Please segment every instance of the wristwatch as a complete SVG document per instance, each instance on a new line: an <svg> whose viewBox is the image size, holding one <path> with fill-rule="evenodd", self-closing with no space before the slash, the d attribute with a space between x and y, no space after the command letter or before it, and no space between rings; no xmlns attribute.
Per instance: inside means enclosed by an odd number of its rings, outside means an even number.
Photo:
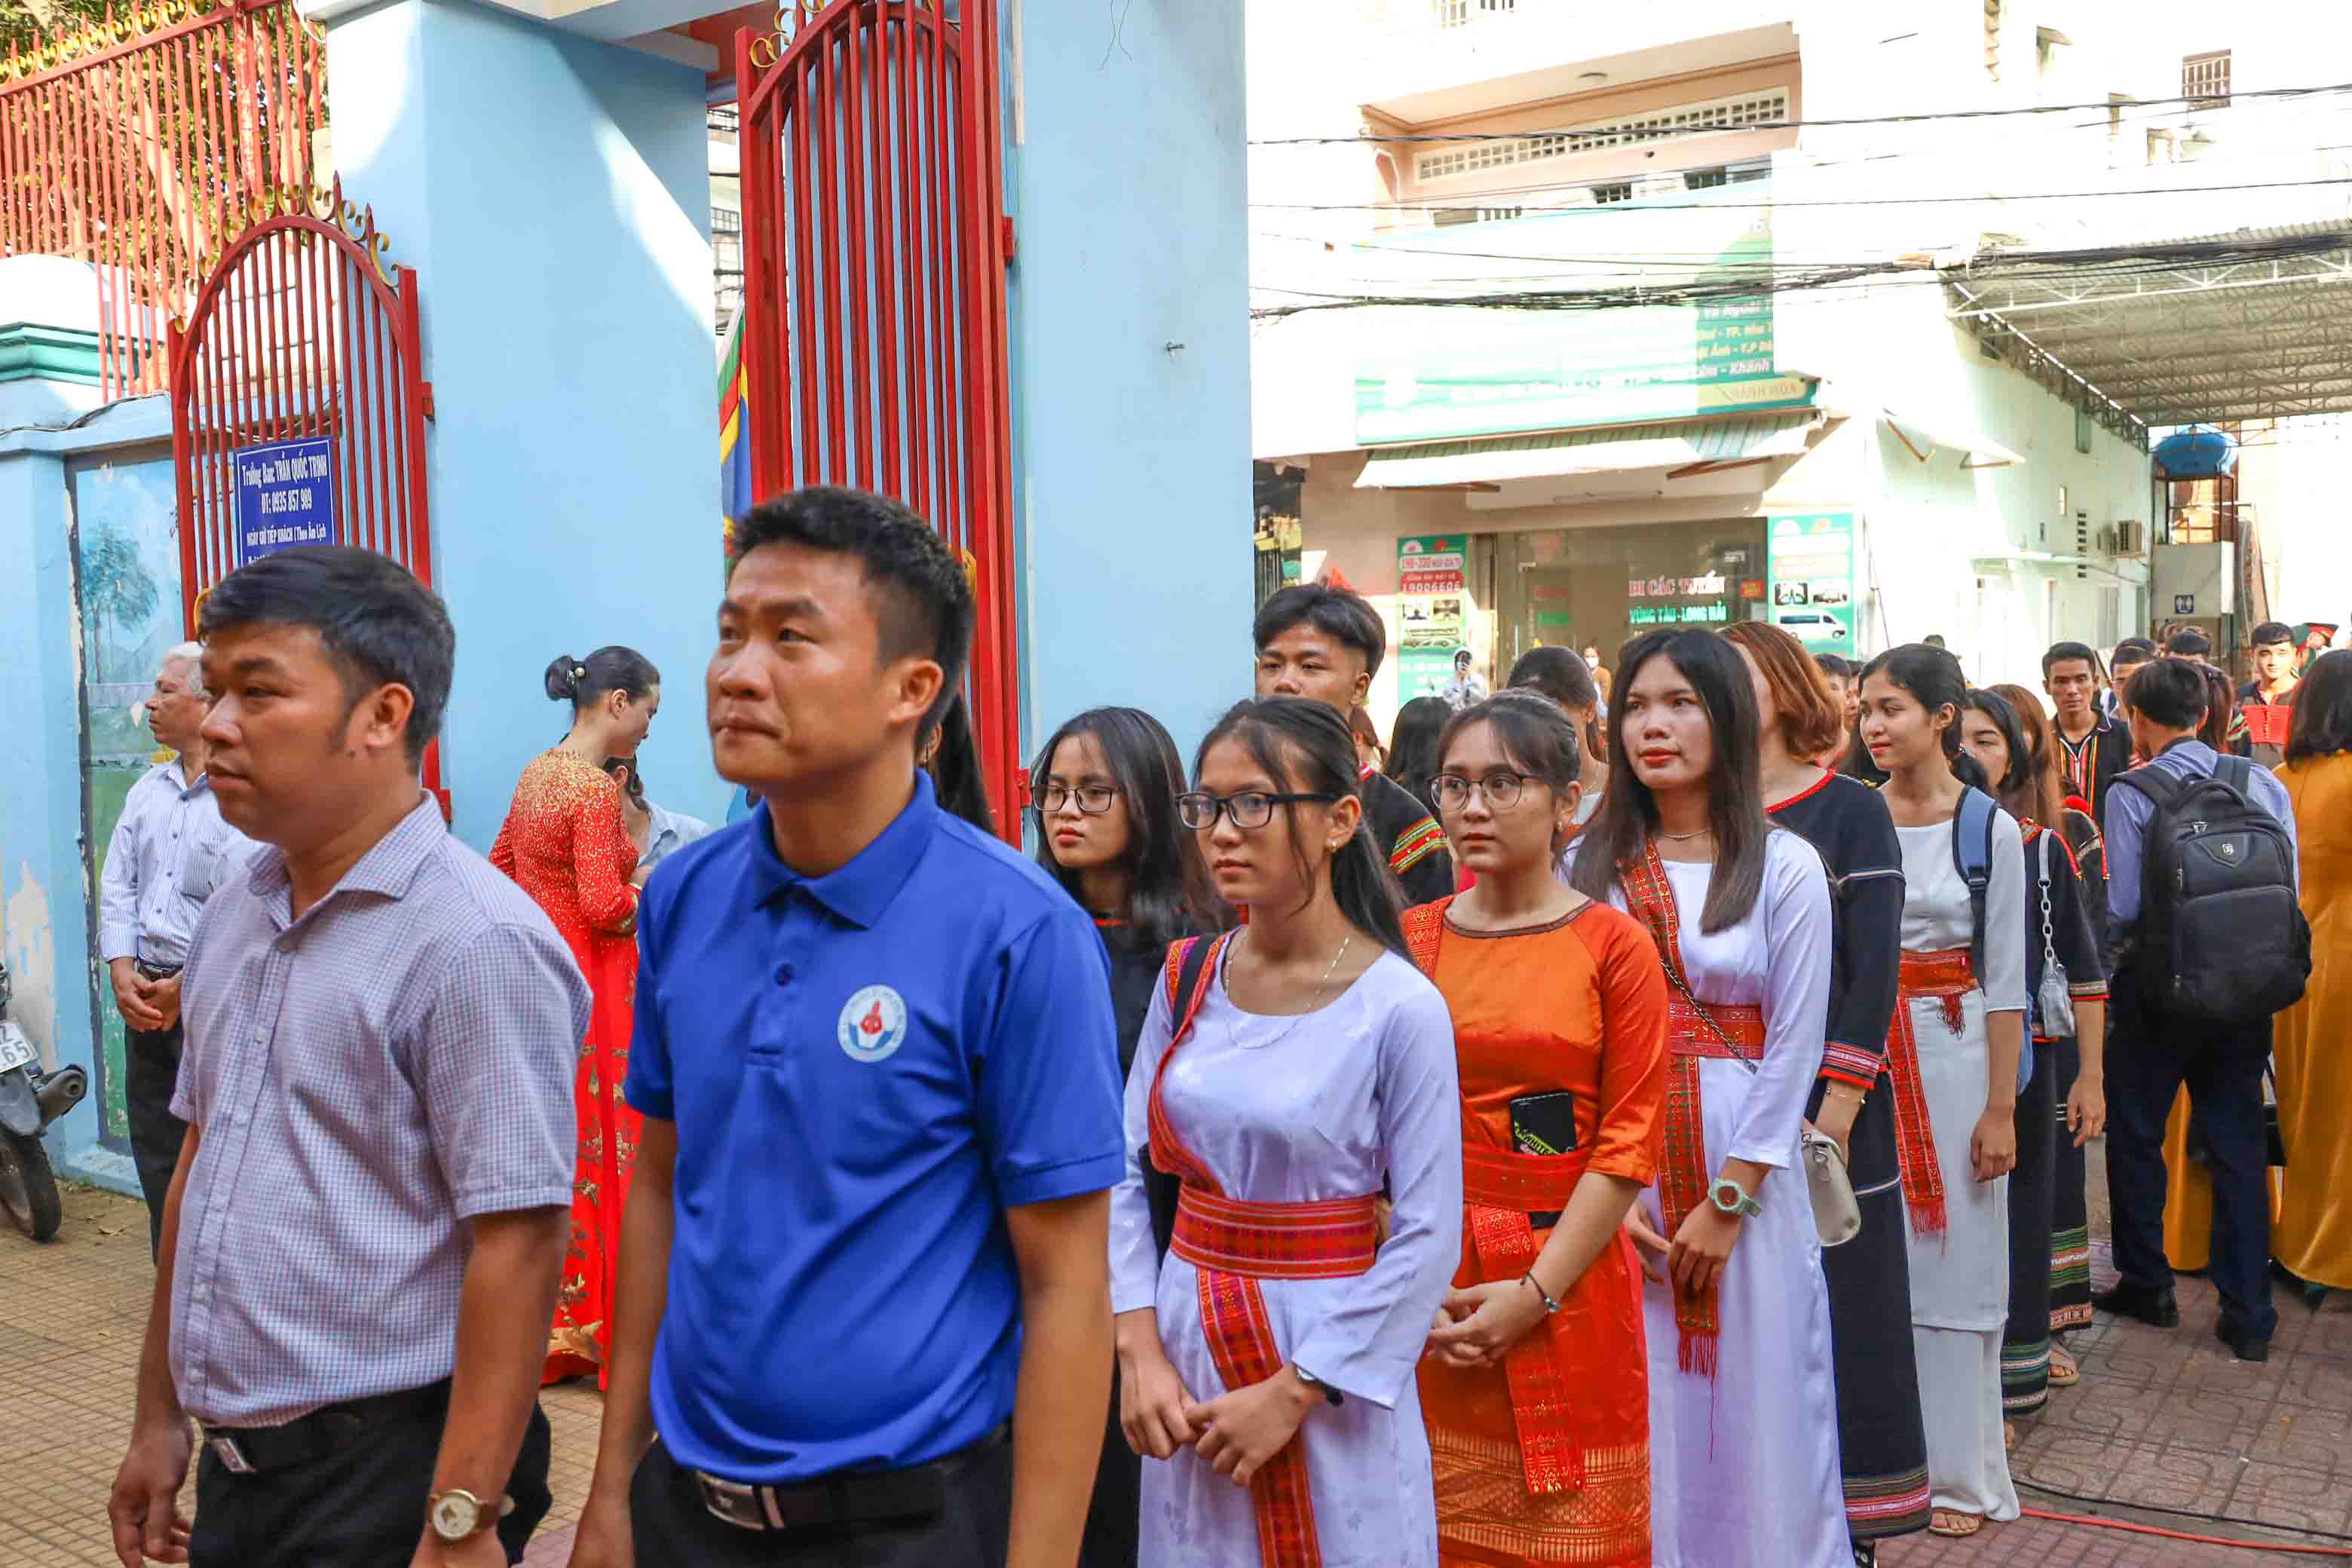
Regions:
<svg viewBox="0 0 2352 1568"><path fill-rule="evenodd" d="M1294 1363L1291 1369L1297 1380L1311 1391L1319 1392L1329 1405L1339 1406L1344 1404L1344 1395L1341 1391L1324 1382Z"/></svg>
<svg viewBox="0 0 2352 1568"><path fill-rule="evenodd" d="M1761 1205L1736 1181L1727 1177L1716 1179L1709 1187L1709 1200L1720 1213L1737 1217L1750 1217L1762 1214Z"/></svg>
<svg viewBox="0 0 2352 1568"><path fill-rule="evenodd" d="M432 1495L428 1500L428 1521L435 1535L446 1543L458 1543L492 1526L514 1510L512 1497L501 1496L494 1505L464 1489L455 1489Z"/></svg>

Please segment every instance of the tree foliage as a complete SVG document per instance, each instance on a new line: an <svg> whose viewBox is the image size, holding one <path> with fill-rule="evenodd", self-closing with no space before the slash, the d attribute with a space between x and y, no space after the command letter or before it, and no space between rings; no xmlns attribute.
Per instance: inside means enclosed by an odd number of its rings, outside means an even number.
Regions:
<svg viewBox="0 0 2352 1568"><path fill-rule="evenodd" d="M0 0L0 52L12 45L22 50L76 29L79 25L103 20L108 12L108 0Z"/></svg>

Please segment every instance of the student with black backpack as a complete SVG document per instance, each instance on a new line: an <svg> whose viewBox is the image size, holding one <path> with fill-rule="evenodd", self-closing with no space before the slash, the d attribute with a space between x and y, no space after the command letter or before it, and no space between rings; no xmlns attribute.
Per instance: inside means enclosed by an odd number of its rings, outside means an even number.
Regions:
<svg viewBox="0 0 2352 1568"><path fill-rule="evenodd" d="M2179 1321L2162 1235L2168 1176L2161 1153L2167 1118L2184 1081L2206 1132L2215 1218L2209 1275L2222 1297L2218 1335L2243 1361L2264 1362L2276 1318L2270 1300L2266 1137L2262 1080L2275 1013L2301 997L2310 968L2310 933L2297 902L2297 865L2293 803L2278 778L2241 758L2223 758L2196 736L2210 707L2206 679L2194 662L2165 657L2137 671L2124 699L2136 748L2151 762L2119 777L2107 811L2110 924L2121 945L2113 995L2125 1047L2110 1058L2108 1163L2118 1284L2094 1299L2095 1308L2168 1328Z"/></svg>

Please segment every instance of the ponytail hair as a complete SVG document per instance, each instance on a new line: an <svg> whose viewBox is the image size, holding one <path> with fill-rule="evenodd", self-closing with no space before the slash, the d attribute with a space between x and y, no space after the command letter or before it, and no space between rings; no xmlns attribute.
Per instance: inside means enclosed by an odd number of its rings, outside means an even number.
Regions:
<svg viewBox="0 0 2352 1568"><path fill-rule="evenodd" d="M1941 745L1951 773L1964 784L1992 795L1992 784L1981 767L1959 750L1959 712L1969 705L1968 683L1959 659L1947 649L1916 643L1899 646L1879 654L1864 668L1862 679L1881 677L1915 698L1931 717L1946 706L1953 710L1952 722L1942 731Z"/></svg>
<svg viewBox="0 0 2352 1568"><path fill-rule="evenodd" d="M1211 728L1195 754L1193 772L1196 782L1210 751L1226 741L1241 746L1283 793L1325 794L1336 798L1360 798L1359 766L1352 733L1342 716L1326 704L1291 697L1244 700L1234 705ZM1349 922L1399 956L1408 956L1400 917L1403 895L1371 833L1369 818L1360 818L1355 835L1329 858L1328 870L1334 901ZM1313 872L1298 839L1297 804L1279 805L1292 829L1294 856L1311 902Z"/></svg>
<svg viewBox="0 0 2352 1568"><path fill-rule="evenodd" d="M579 661L567 654L550 662L543 675L543 687L550 700L570 701L575 713L587 708L604 694L618 689L632 701L643 701L661 681L659 672L646 657L625 646L613 645L599 649Z"/></svg>

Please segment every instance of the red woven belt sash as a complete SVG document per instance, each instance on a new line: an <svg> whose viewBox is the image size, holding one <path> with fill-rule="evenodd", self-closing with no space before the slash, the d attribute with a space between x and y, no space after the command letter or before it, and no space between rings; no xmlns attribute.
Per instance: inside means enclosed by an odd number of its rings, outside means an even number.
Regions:
<svg viewBox="0 0 2352 1568"><path fill-rule="evenodd" d="M1679 913L1672 885L1654 843L1645 843L1641 858L1618 868L1630 912L1651 931L1670 977L1680 976L1685 984L1673 985L1669 1005L1669 1077L1658 1177L1664 1236L1674 1239L1686 1216L1706 1199L1708 1179L1698 1060L1760 1056L1765 1038L1760 1009L1750 1005L1696 1003L1684 993L1689 983L1679 948ZM1675 1288L1679 1370L1713 1378L1717 1366L1720 1340L1719 1282L1696 1293Z"/></svg>
<svg viewBox="0 0 2352 1568"><path fill-rule="evenodd" d="M1744 1005L1706 1005L1702 1011L1677 994L1669 1001L1669 1052L1675 1058L1759 1060L1765 1046L1766 1034L1761 1007Z"/></svg>
<svg viewBox="0 0 2352 1568"><path fill-rule="evenodd" d="M1171 1018L1177 1021L1154 1078L1149 1101L1150 1152L1155 1168L1182 1178L1171 1251L1193 1264L1203 1336L1226 1392L1265 1382L1286 1365L1275 1338L1259 1278L1332 1278L1363 1273L1372 1262L1372 1198L1300 1205L1250 1204L1223 1195L1209 1168L1185 1144L1164 1102L1165 1071L1192 1031L1194 1016L1216 977L1225 937L1219 937L1206 959L1203 982L1191 997L1178 995L1187 941L1171 945L1164 978ZM1263 1568L1319 1568L1322 1562L1304 1447L1308 1435L1302 1430L1255 1474L1250 1485ZM1239 1261L1204 1262L1204 1256ZM1320 1259L1301 1257L1320 1250Z"/></svg>
<svg viewBox="0 0 2352 1568"><path fill-rule="evenodd" d="M1171 1250L1200 1268L1219 1270L1252 1279L1343 1279L1366 1272L1373 1264L1376 1246L1375 1194L1315 1203L1281 1204L1249 1202L1213 1194L1188 1180L1181 1189Z"/></svg>
<svg viewBox="0 0 2352 1568"><path fill-rule="evenodd" d="M1898 1142L1899 1166L1908 1217L1915 1234L1939 1235L1947 1228L1946 1194L1920 1072L1917 1045L1909 1003L1928 997L1940 1001L1947 1025L1957 1034L1963 1026L1962 1000L1978 984L1968 949L1928 952L1904 952L1900 958L1899 997L1890 1029L1887 1056Z"/></svg>
<svg viewBox="0 0 2352 1568"><path fill-rule="evenodd" d="M1530 1269L1539 1253L1529 1213L1564 1210L1589 1162L1589 1149L1550 1157L1465 1144L1465 1227L1482 1282L1517 1280ZM1572 1320L1555 1314L1505 1353L1503 1365L1520 1448L1525 1486L1530 1494L1543 1495L1580 1489L1585 1481L1584 1455L1564 1369Z"/></svg>

